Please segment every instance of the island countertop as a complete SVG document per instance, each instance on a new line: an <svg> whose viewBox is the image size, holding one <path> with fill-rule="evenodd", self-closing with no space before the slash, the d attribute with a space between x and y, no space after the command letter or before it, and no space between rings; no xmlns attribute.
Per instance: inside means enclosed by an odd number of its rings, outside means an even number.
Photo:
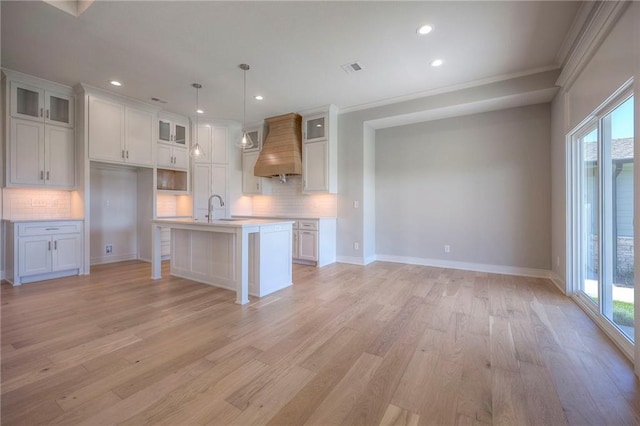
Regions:
<svg viewBox="0 0 640 426"><path fill-rule="evenodd" d="M169 219L165 218L159 219L152 220L152 222L161 226L162 224L173 225L194 225L206 227L218 227L239 228L268 225L287 224L293 224L294 220L280 219L246 219L234 218L230 219L214 220L210 222L200 221L189 218L173 218Z"/></svg>

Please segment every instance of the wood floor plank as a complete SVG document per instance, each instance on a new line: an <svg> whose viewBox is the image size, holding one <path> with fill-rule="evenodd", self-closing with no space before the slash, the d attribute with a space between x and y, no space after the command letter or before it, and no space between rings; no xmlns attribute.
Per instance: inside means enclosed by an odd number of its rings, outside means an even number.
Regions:
<svg viewBox="0 0 640 426"><path fill-rule="evenodd" d="M235 293L168 275L168 263L163 264L164 279L151 280L149 263L130 261L92 267L92 274L12 287L3 282L0 297L2 424L148 424L171 425L214 424L260 424L283 425L316 424L456 424L460 425L523 424L640 424L640 383L629 361L574 302L560 293L549 280L374 261L366 267L336 263L322 268L294 265L294 286L243 306L235 305Z"/></svg>
<svg viewBox="0 0 640 426"><path fill-rule="evenodd" d="M384 416L380 423L380 426L417 426L419 421L419 416L416 414L392 404L390 404L385 412Z"/></svg>
<svg viewBox="0 0 640 426"><path fill-rule="evenodd" d="M380 365L382 361L381 357L364 352L353 366L344 376L341 380L327 396L306 422L306 424L312 425L319 424L339 424L344 419L359 396L367 392L367 387L375 371Z"/></svg>

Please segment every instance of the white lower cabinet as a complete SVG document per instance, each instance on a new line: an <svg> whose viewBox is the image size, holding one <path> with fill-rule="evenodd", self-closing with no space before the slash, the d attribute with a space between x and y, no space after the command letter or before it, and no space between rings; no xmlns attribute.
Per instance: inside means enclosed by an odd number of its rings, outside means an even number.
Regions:
<svg viewBox="0 0 640 426"><path fill-rule="evenodd" d="M298 247L297 255L299 260L305 260L317 262L318 260L318 231L305 231L299 230Z"/></svg>
<svg viewBox="0 0 640 426"><path fill-rule="evenodd" d="M37 221L21 222L4 221L4 225L7 238L7 278L13 285L79 274L82 266L82 221L53 221L41 222Z"/></svg>
<svg viewBox="0 0 640 426"><path fill-rule="evenodd" d="M311 264L320 267L336 262L336 218L300 219L285 218L294 221L292 232L292 257L294 263ZM253 217L251 218L278 219L286 219L282 217Z"/></svg>

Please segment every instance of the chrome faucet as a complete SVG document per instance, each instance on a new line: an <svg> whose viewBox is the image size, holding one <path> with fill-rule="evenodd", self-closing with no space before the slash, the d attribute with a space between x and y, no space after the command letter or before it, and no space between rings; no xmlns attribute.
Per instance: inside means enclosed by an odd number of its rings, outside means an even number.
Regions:
<svg viewBox="0 0 640 426"><path fill-rule="evenodd" d="M218 198L220 203L220 207L224 207L224 202L220 195L214 194L209 197L208 202L208 214L207 216L209 224L213 219L213 200L214 198Z"/></svg>

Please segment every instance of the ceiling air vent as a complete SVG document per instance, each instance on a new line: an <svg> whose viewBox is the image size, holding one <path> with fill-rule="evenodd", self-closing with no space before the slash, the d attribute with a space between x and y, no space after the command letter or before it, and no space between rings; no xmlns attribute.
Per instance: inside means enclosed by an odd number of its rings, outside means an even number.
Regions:
<svg viewBox="0 0 640 426"><path fill-rule="evenodd" d="M360 71L364 69L363 65L357 61L356 61L341 65L341 68L348 74L349 74Z"/></svg>
<svg viewBox="0 0 640 426"><path fill-rule="evenodd" d="M165 104L169 102L166 101L156 97L152 97L151 100L158 103Z"/></svg>

